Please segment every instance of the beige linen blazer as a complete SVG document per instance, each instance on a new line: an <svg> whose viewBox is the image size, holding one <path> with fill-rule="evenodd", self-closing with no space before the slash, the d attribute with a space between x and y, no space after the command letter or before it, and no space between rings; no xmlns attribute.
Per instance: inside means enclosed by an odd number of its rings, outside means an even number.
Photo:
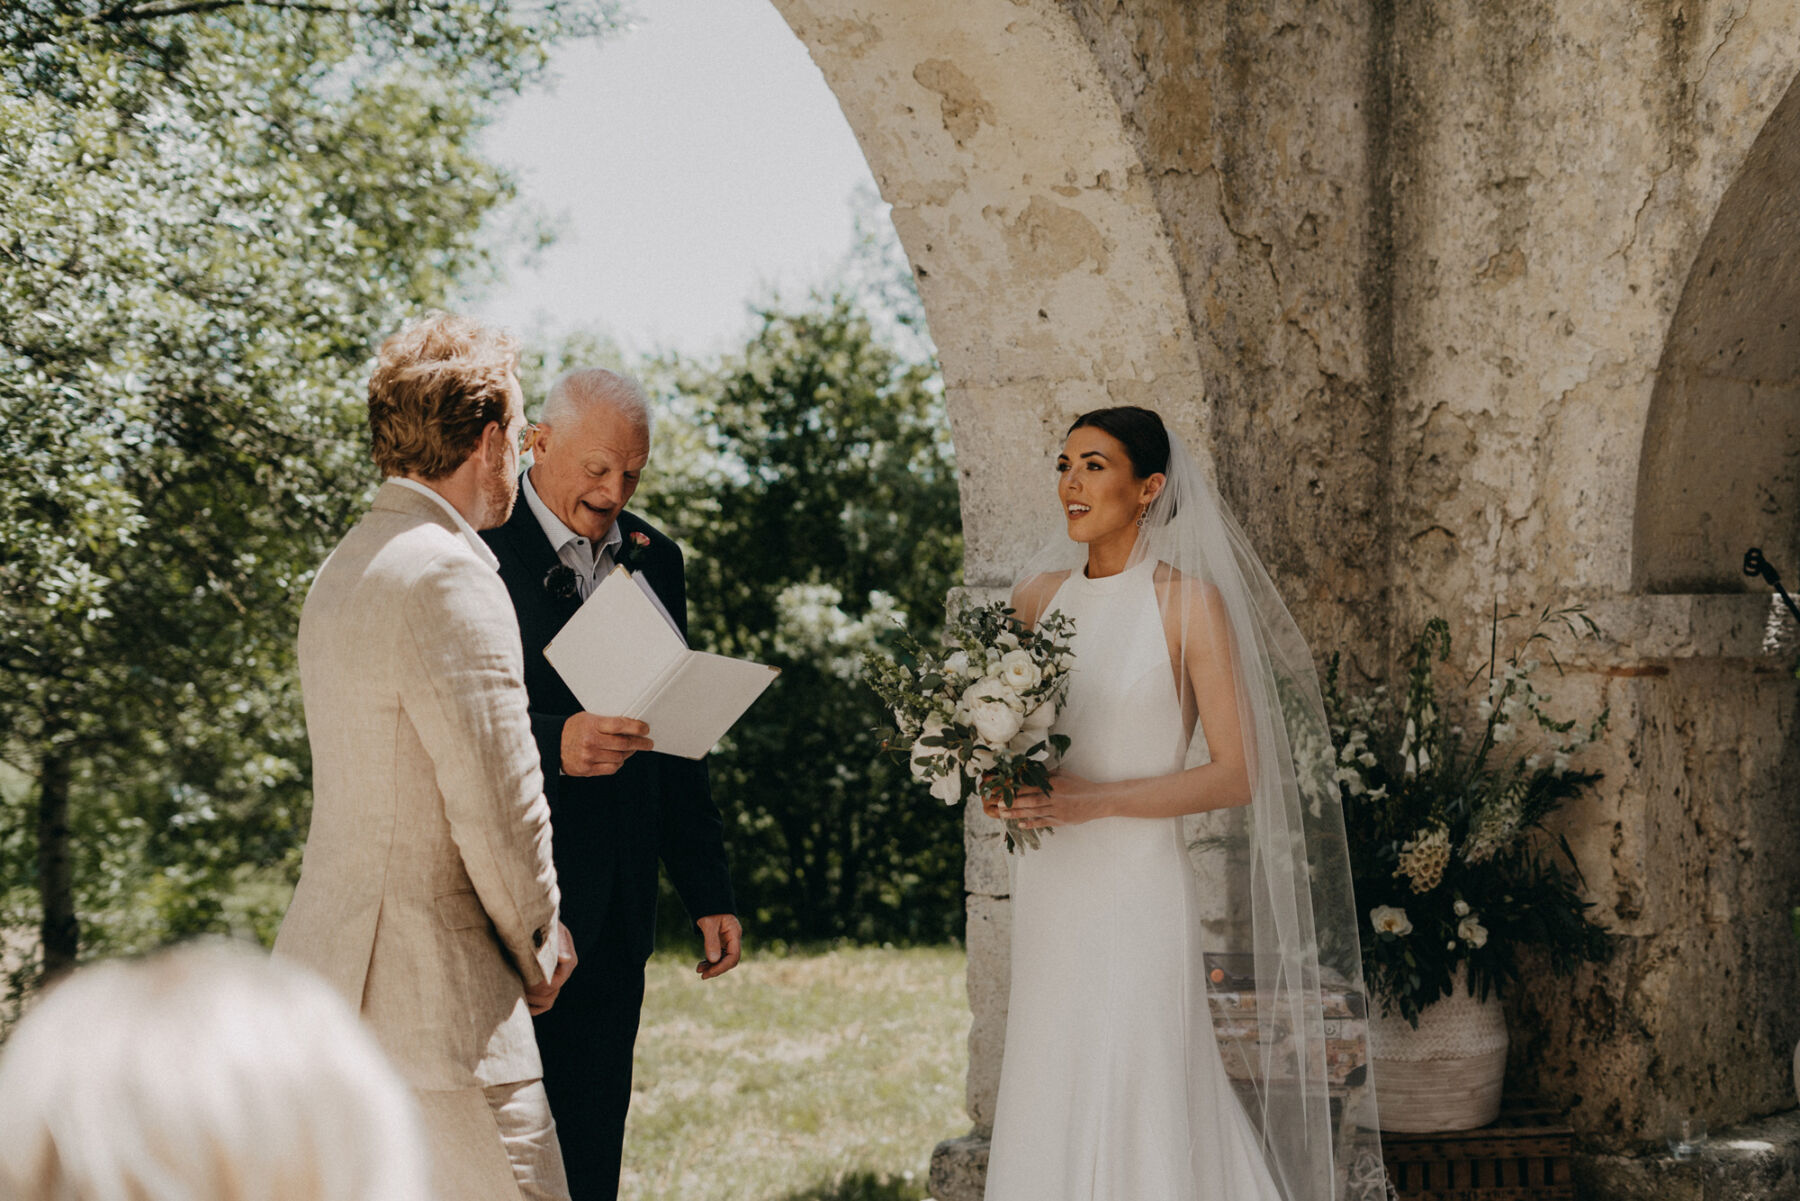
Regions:
<svg viewBox="0 0 1800 1201"><path fill-rule="evenodd" d="M302 609L299 660L314 779L313 813L297 890L274 949L320 972L359 1009L412 1087L429 1091L491 1086L539 1078L542 1070L523 991L546 980L555 968L559 896L538 752L530 731L519 629L505 587L433 499L390 482L321 568Z"/></svg>

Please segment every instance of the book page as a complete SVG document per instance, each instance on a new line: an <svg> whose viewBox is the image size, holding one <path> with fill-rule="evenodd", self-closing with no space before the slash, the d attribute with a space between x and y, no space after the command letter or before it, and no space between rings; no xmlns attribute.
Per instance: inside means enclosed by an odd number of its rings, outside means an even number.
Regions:
<svg viewBox="0 0 1800 1201"><path fill-rule="evenodd" d="M763 664L691 650L639 715L648 727L656 751L691 759L702 758L773 681L780 670Z"/></svg>
<svg viewBox="0 0 1800 1201"><path fill-rule="evenodd" d="M618 568L607 577L546 647L544 654L588 713L644 720L657 752L693 759L702 758L779 674L775 667L688 649L625 569Z"/></svg>
<svg viewBox="0 0 1800 1201"><path fill-rule="evenodd" d="M637 716L632 707L648 697L678 665L688 650L626 570L618 567L606 577L546 647L544 653L587 712L607 716Z"/></svg>

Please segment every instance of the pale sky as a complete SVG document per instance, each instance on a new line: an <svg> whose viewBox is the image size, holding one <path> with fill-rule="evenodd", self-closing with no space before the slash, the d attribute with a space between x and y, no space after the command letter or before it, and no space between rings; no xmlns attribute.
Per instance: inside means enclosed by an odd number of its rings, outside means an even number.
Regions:
<svg viewBox="0 0 1800 1201"><path fill-rule="evenodd" d="M727 350L748 328L747 301L767 298L773 286L795 301L830 276L853 239L848 198L859 183L874 187L867 165L828 87L803 46L767 0L636 0L637 28L612 39L564 48L555 59L556 82L512 101L485 141L487 154L518 172L522 200L557 220L562 237L533 263L515 255L504 284L465 303L468 311L524 334L597 326L631 352L677 349L691 353Z"/></svg>

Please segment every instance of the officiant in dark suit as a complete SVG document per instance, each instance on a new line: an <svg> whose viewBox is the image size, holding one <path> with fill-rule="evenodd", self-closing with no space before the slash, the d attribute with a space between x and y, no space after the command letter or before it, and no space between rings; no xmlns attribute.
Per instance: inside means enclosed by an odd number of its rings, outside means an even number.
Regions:
<svg viewBox="0 0 1800 1201"><path fill-rule="evenodd" d="M677 544L626 508L650 456L651 416L638 383L612 371L589 369L568 373L553 385L539 423L528 435L534 463L521 477L520 500L506 524L482 534L496 555L520 623L533 732L541 754L565 922L574 930L581 969L564 988L555 1007L535 1020L545 1084L562 1144L573 1201L616 1198L646 959L652 951L659 861L700 930L706 957L696 968L702 979L714 979L736 966L742 949L718 811L711 798L705 763L656 754L644 723L614 715L585 713L542 651L596 585L618 565L624 565L685 642L687 618L683 562Z"/></svg>

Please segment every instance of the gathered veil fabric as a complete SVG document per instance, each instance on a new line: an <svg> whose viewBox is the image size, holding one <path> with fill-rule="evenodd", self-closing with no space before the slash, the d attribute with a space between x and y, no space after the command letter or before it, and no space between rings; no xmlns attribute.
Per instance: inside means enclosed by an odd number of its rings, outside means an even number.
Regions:
<svg viewBox="0 0 1800 1201"><path fill-rule="evenodd" d="M1057 730L1072 739L1061 768L1089 780L1112 781L1178 773L1211 758L1186 664L1199 654L1227 667L1251 781L1249 803L1178 819L1107 818L1056 830L1014 863L1012 972L1007 1031L986 1201L1376 1201L1387 1197L1369 1063L1354 898L1331 744L1311 654L1261 564L1202 472L1173 433L1167 483L1146 514L1130 563L1118 576L1086 578L1086 547L1061 536L1028 564L1019 586L1074 619L1074 669Z"/></svg>

